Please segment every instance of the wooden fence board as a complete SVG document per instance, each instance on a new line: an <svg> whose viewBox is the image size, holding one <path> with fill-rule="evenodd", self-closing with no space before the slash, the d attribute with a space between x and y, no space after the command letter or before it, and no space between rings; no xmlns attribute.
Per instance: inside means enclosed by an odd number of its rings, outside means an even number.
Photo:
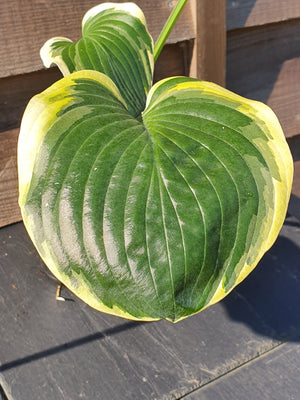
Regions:
<svg viewBox="0 0 300 400"><path fill-rule="evenodd" d="M77 0L67 1L63 0L43 1L35 0L29 1L11 0L0 2L0 13L1 17L0 32L0 37L6 40L1 40L0 49L0 77L31 72L42 68L39 51L45 41L54 36L64 36L77 41L81 36L81 20L86 11L101 2L100 0ZM142 8L145 14L150 32L155 41L176 2L170 1L152 0L151 2L143 0L134 1ZM173 43L193 38L195 33L190 5L186 5L169 38L168 42Z"/></svg>
<svg viewBox="0 0 300 400"><path fill-rule="evenodd" d="M272 91L269 96L267 103L276 113L278 118L280 121L285 133L286 137L292 137L300 134L300 57L294 59L288 60L284 62L275 83Z"/></svg>
<svg viewBox="0 0 300 400"><path fill-rule="evenodd" d="M212 81L223 86L225 85L225 68L226 46L226 12L225 1L221 0L195 0L191 3L195 12L193 14L196 21L196 39L194 52L192 60L190 75L199 79Z"/></svg>
<svg viewBox="0 0 300 400"><path fill-rule="evenodd" d="M300 133L300 110L299 106L300 98L300 19L287 22L270 25L267 30L265 27L247 28L229 32L227 43L227 87L243 96L262 101L270 105L278 115L286 136L289 137Z"/></svg>
<svg viewBox="0 0 300 400"><path fill-rule="evenodd" d="M13 76L0 79L0 94L1 92L0 101L0 132L16 128L20 125L22 115L28 102L34 95L43 91L53 83L62 77L62 75L58 68L51 68L48 70L42 70L22 75Z"/></svg>
<svg viewBox="0 0 300 400"><path fill-rule="evenodd" d="M0 227L21 220L21 215L18 203L17 169L16 151L18 134L19 130L15 128L15 130L0 133Z"/></svg>
<svg viewBox="0 0 300 400"><path fill-rule="evenodd" d="M240 1L234 0L226 0L227 26L228 30L244 27L248 27L283 21L300 17L300 0L244 0Z"/></svg>
<svg viewBox="0 0 300 400"><path fill-rule="evenodd" d="M165 45L160 54L155 65L154 74L154 83L162 79L167 78L172 76L176 76L189 75L189 69L191 54L192 51L190 41L185 41L178 43Z"/></svg>

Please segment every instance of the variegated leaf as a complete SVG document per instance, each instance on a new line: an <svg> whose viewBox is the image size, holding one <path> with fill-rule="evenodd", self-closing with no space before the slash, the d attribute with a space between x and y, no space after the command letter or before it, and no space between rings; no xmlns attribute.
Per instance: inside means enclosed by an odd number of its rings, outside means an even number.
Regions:
<svg viewBox="0 0 300 400"><path fill-rule="evenodd" d="M135 118L128 112L127 103L112 80L97 71L80 71L67 76L31 100L23 118L19 147L20 202L25 224L38 251L50 269L60 280L83 300L96 309L127 318L149 320L165 318L174 322L198 312L222 298L252 270L277 237L285 216L291 188L292 172L292 159L279 124L273 112L265 105L242 98L216 85L187 78L170 78L156 84L149 93L146 107L141 117Z"/></svg>
<svg viewBox="0 0 300 400"><path fill-rule="evenodd" d="M69 39L62 37L55 37L47 41L41 50L41 56L45 66L49 67L53 63L57 64L64 76L76 71L85 70L95 70L103 73L112 79L118 88L127 105L130 114L137 116L144 110L147 94L152 84L153 72L153 41L148 32L144 15L139 7L133 3L103 3L89 10L84 17L82 23L82 39L74 43Z"/></svg>

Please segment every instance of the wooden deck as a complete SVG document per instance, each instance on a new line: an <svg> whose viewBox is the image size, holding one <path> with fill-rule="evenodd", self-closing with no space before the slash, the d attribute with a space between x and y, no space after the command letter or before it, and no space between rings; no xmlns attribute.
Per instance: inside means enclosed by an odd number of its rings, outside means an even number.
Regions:
<svg viewBox="0 0 300 400"><path fill-rule="evenodd" d="M300 220L289 215L275 245L265 256L254 272L223 301L197 315L173 325L166 321L147 323L132 322L100 313L90 308L63 287L62 294L67 300L63 302L55 300L57 284L39 258L21 223L11 225L0 230L0 303L1 307L0 324L0 379L3 399L14 400L121 400L173 400L177 399L196 400L236 399L241 400L295 400L299 398L300 388L300 315L299 311L300 297Z"/></svg>

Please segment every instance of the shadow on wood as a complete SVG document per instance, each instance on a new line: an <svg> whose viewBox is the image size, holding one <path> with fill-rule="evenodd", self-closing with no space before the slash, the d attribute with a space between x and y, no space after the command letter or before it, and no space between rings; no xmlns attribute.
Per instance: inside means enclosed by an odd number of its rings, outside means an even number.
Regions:
<svg viewBox="0 0 300 400"><path fill-rule="evenodd" d="M82 345L103 339L108 336L115 335L127 330L135 328L146 322L140 322L130 321L124 323L94 334L89 335L48 349L32 354L28 356L5 363L0 366L0 373L8 370L14 368L30 363L34 361L72 349Z"/></svg>
<svg viewBox="0 0 300 400"><path fill-rule="evenodd" d="M300 316L299 312L300 296L300 271L299 267L300 253L300 222L293 218L287 218L281 233L273 247L267 252L259 264L249 277L232 292L222 303L231 319L247 325L259 334L279 340L294 341L300 341ZM293 230L297 233L291 239L285 236Z"/></svg>

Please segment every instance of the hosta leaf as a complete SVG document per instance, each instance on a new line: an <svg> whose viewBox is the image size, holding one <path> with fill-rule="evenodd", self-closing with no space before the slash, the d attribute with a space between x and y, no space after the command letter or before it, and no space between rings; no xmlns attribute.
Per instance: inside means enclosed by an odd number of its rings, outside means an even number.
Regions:
<svg viewBox="0 0 300 400"><path fill-rule="evenodd" d="M129 113L136 117L144 110L147 94L152 84L153 72L153 41L147 30L145 18L140 8L133 3L105 3L97 6L88 11L82 21L82 39L75 43L65 37L55 37L46 42L40 51L44 64L48 67L53 63L57 64L64 75L81 70L95 70L103 73L112 79L118 88L127 105Z"/></svg>
<svg viewBox="0 0 300 400"><path fill-rule="evenodd" d="M273 112L264 104L248 100L232 93L212 83L195 81L188 78L171 78L157 84L149 94L148 105L142 118L153 141L154 151L160 188L162 209L177 216L171 222L163 217L164 235L168 244L168 261L172 276L182 276L178 281L184 284L175 295L177 301L196 310L220 300L255 267L262 256L274 242L283 223L290 194L292 178L292 159L280 126ZM154 236L151 243L159 238ZM181 256L178 250L182 247Z"/></svg>
<svg viewBox="0 0 300 400"><path fill-rule="evenodd" d="M18 151L20 195L20 205L27 230L45 263L60 280L83 300L98 310L128 318L149 320L166 318L174 322L197 312L221 299L252 270L277 237L285 216L292 181L292 160L278 121L270 109L263 104L247 100L213 84L185 78L171 78L158 83L151 89L142 119L136 119L129 113L124 99L111 79L97 71L79 71L67 76L30 101L23 118Z"/></svg>

